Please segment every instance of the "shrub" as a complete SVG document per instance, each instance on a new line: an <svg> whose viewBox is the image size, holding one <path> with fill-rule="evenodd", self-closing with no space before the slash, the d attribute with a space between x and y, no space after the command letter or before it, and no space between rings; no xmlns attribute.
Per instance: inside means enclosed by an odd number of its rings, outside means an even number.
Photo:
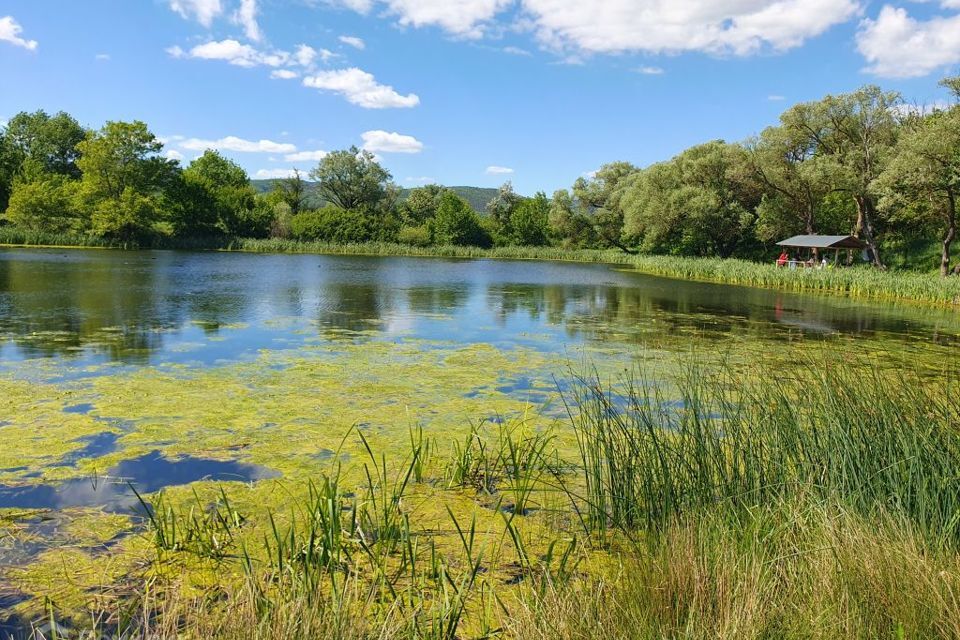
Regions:
<svg viewBox="0 0 960 640"><path fill-rule="evenodd" d="M388 241L396 238L396 222L394 218L366 210L344 210L331 204L321 209L303 212L293 217L291 221L291 232L296 239L320 241L335 243L351 243L375 241Z"/></svg>
<svg viewBox="0 0 960 640"><path fill-rule="evenodd" d="M431 245L432 241L432 236L431 231L428 225L422 225L418 226L405 226L400 229L396 240L401 244L420 247L425 247Z"/></svg>
<svg viewBox="0 0 960 640"><path fill-rule="evenodd" d="M493 244L490 236L482 226L478 215L473 210L467 202L452 192L447 192L442 194L435 218L432 223L434 242L439 245L449 245L489 247Z"/></svg>

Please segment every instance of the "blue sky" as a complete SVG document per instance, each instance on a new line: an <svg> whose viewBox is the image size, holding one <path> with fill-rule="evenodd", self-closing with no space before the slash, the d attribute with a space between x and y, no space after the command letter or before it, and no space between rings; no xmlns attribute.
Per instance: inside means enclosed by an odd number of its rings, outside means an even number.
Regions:
<svg viewBox="0 0 960 640"><path fill-rule="evenodd" d="M354 144L372 149L403 187L434 181L451 185L496 186L509 178L521 193L562 188L608 161L626 160L645 166L694 144L712 139L743 140L774 122L788 105L873 83L901 91L910 103L933 104L947 99L936 81L958 70L960 59L960 0L870 2L859 0L315 0L0 0L0 121L22 110L69 111L87 126L98 127L107 119L142 119L166 142L169 153L187 163L207 146L217 147L256 177L280 175L294 166L308 170L324 152Z"/></svg>

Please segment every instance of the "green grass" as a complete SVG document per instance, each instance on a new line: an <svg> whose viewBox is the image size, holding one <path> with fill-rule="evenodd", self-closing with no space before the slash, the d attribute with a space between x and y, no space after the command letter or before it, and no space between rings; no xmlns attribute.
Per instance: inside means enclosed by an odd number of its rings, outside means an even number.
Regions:
<svg viewBox="0 0 960 640"><path fill-rule="evenodd" d="M580 460L556 460L555 433L528 432L523 424L475 426L468 440L451 445L447 460L425 460L423 437L411 431L410 450L397 465L377 453L362 433L364 479L356 492L344 492L339 462L308 490L289 518L271 512L266 535L255 533L263 514L235 512L224 494L213 504L175 512L155 496L145 538L158 554L138 586L98 600L85 625L150 638L594 638L960 638L960 381L950 372L935 383L912 374L874 374L867 363L835 360L786 377L762 368L708 370L689 363L675 379L654 381L641 375L607 382L577 377L567 398L570 416L567 429L579 444ZM216 580L205 589L188 588L183 579L199 560ZM409 506L418 501L442 506L432 520ZM543 508L558 489L566 504L560 510ZM526 502L527 508L505 509L499 495Z"/></svg>
<svg viewBox="0 0 960 640"><path fill-rule="evenodd" d="M336 244L279 239L157 239L150 246L159 249L215 250L260 253L286 253L373 256L399 256L478 259L542 260L618 265L647 274L680 279L723 283L796 292L828 293L873 300L917 302L951 306L960 305L960 277L941 278L936 272L896 271L881 271L865 266L831 269L788 269L744 260L641 255L630 255L617 250L571 250L555 247L500 247L489 249L456 246L418 247L389 243ZM65 247L138 248L128 243L113 243L97 237L30 232L8 227L0 227L0 245Z"/></svg>

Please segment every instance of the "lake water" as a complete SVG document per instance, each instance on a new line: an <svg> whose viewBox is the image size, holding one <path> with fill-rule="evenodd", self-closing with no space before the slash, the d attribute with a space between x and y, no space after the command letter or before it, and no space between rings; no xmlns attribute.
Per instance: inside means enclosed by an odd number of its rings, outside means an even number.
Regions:
<svg viewBox="0 0 960 640"><path fill-rule="evenodd" d="M146 494L163 488L172 502L189 503L197 490L211 497L226 482L239 509L283 508L283 501L333 462L364 455L356 442L343 440L352 429L360 430L381 450L409 451L409 428L419 426L444 449L473 422L524 419L538 428L563 419L563 382L586 366L611 380L638 366L657 377L682 358L747 366L763 360L788 374L792 368L868 359L874 366L915 369L933 378L956 359L960 321L953 310L863 303L839 297L794 295L771 291L651 277L607 266L544 262L207 253L0 249L0 608L47 590L43 572L64 563L56 549L71 549L72 561L97 566L98 554L119 544L136 557L137 505L131 486Z"/></svg>

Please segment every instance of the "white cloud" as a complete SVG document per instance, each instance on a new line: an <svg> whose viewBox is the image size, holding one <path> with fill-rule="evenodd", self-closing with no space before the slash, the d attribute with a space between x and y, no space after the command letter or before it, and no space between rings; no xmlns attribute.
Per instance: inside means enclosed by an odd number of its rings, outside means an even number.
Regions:
<svg viewBox="0 0 960 640"><path fill-rule="evenodd" d="M276 79L294 79L300 76L297 72L286 69L278 69L271 72L270 77Z"/></svg>
<svg viewBox="0 0 960 640"><path fill-rule="evenodd" d="M292 169L260 169L255 174L255 178L260 179L280 179L292 177L294 174L295 170L291 168Z"/></svg>
<svg viewBox="0 0 960 640"><path fill-rule="evenodd" d="M519 47L513 46L507 46L502 48L502 52L512 55L526 56L530 56L532 54L525 49Z"/></svg>
<svg viewBox="0 0 960 640"><path fill-rule="evenodd" d="M295 145L287 143L280 143L269 140L250 141L234 136L229 136L216 140L209 140L194 138L188 138L178 144L181 148L190 150L201 151L208 149L248 153L293 153L297 150Z"/></svg>
<svg viewBox="0 0 960 640"><path fill-rule="evenodd" d="M649 75L661 75L665 73L665 71L663 68L655 66L643 66L636 69L637 72L642 74Z"/></svg>
<svg viewBox="0 0 960 640"><path fill-rule="evenodd" d="M435 178L427 176L421 176L417 177L409 177L405 178L405 182L409 183L424 184L431 184L436 182Z"/></svg>
<svg viewBox="0 0 960 640"><path fill-rule="evenodd" d="M220 0L170 0L169 4L172 9L186 19L194 19L204 26L209 27L214 19L223 12L223 6Z"/></svg>
<svg viewBox="0 0 960 640"><path fill-rule="evenodd" d="M171 57L180 59L186 57L186 53L179 45L175 45L167 48L165 50Z"/></svg>
<svg viewBox="0 0 960 640"><path fill-rule="evenodd" d="M876 20L868 19L864 20L857 35L857 47L868 63L867 71L883 77L900 78L924 76L944 66L960 62L960 15L949 17L936 17L926 21L919 21L911 18L905 9L887 5L882 8ZM960 1L954 0L950 4L960 7Z"/></svg>
<svg viewBox="0 0 960 640"><path fill-rule="evenodd" d="M860 11L860 0L686 0L681 2L662 0L607 0L592 2L577 0L521 0L539 40L550 49L580 51L586 53L611 53L634 52L666 53L697 51L719 54L747 55L768 48L780 51L796 47L833 26L847 21Z"/></svg>
<svg viewBox="0 0 960 640"><path fill-rule="evenodd" d="M302 151L285 155L283 159L287 162L300 162L319 161L328 155L328 152L321 150L317 150L313 151Z"/></svg>
<svg viewBox="0 0 960 640"><path fill-rule="evenodd" d="M594 53L705 51L709 53L747 55L763 49L784 50L799 46L806 40L821 34L832 26L848 21L861 10L862 0L609 0L378 0L377 4L396 17L401 25L415 27L436 26L458 37L477 38L498 15L514 6L520 6L522 16L514 24L533 31L544 45L554 50ZM375 0L339 0L339 4L363 13L370 12ZM960 0L943 1L960 4Z"/></svg>
<svg viewBox="0 0 960 640"><path fill-rule="evenodd" d="M10 15L0 18L0 41L4 41L31 51L36 50L38 43L36 40L27 40L21 37L22 26Z"/></svg>
<svg viewBox="0 0 960 640"><path fill-rule="evenodd" d="M95 54L95 60L100 61L107 61L111 60L111 56L105 53Z"/></svg>
<svg viewBox="0 0 960 640"><path fill-rule="evenodd" d="M339 41L350 46L355 48L361 50L365 49L365 42L361 38L352 36L340 36Z"/></svg>
<svg viewBox="0 0 960 640"><path fill-rule="evenodd" d="M493 165L486 168L485 173L489 175L506 175L514 173L514 169L507 167Z"/></svg>
<svg viewBox="0 0 960 640"><path fill-rule="evenodd" d="M513 0L389 0L385 3L390 12L397 15L401 25L414 27L437 26L452 34L467 38L480 38L483 34L483 25L492 19L501 11L513 4Z"/></svg>
<svg viewBox="0 0 960 640"><path fill-rule="evenodd" d="M299 65L306 67L310 66L317 56L316 50L305 44L300 44L294 54L294 58Z"/></svg>
<svg viewBox="0 0 960 640"><path fill-rule="evenodd" d="M421 153L424 144L412 136L380 130L373 130L362 133L361 137L364 143L363 148L369 151L377 153L406 153L410 154Z"/></svg>
<svg viewBox="0 0 960 640"><path fill-rule="evenodd" d="M323 71L315 75L304 78L303 82L304 86L342 94L348 101L361 107L374 109L387 108L410 108L419 104L419 97L415 94L401 95L390 86L379 84L372 74L357 68L350 68L334 71Z"/></svg>
<svg viewBox="0 0 960 640"><path fill-rule="evenodd" d="M165 155L167 159L172 160L181 161L185 158L182 153L174 149L168 149Z"/></svg>
<svg viewBox="0 0 960 640"><path fill-rule="evenodd" d="M948 102L939 100L927 103L911 103L903 102L893 106L893 110L902 116L913 115L928 115L936 111L944 111L948 110L953 106Z"/></svg>
<svg viewBox="0 0 960 640"><path fill-rule="evenodd" d="M240 6L234 17L234 21L239 24L244 28L244 32L247 38L255 42L260 42L262 39L262 33L256 18L258 11L257 0L240 0Z"/></svg>
<svg viewBox="0 0 960 640"><path fill-rule="evenodd" d="M186 57L209 60L221 60L233 65L244 67L252 67L260 65L275 67L283 66L290 61L290 54L284 51L262 52L251 46L232 39L227 39L220 41L213 41L198 45L186 52L178 47L167 48L167 52L174 57Z"/></svg>
<svg viewBox="0 0 960 640"><path fill-rule="evenodd" d="M773 94L767 96L767 100L770 101L784 101L786 98L782 95Z"/></svg>

